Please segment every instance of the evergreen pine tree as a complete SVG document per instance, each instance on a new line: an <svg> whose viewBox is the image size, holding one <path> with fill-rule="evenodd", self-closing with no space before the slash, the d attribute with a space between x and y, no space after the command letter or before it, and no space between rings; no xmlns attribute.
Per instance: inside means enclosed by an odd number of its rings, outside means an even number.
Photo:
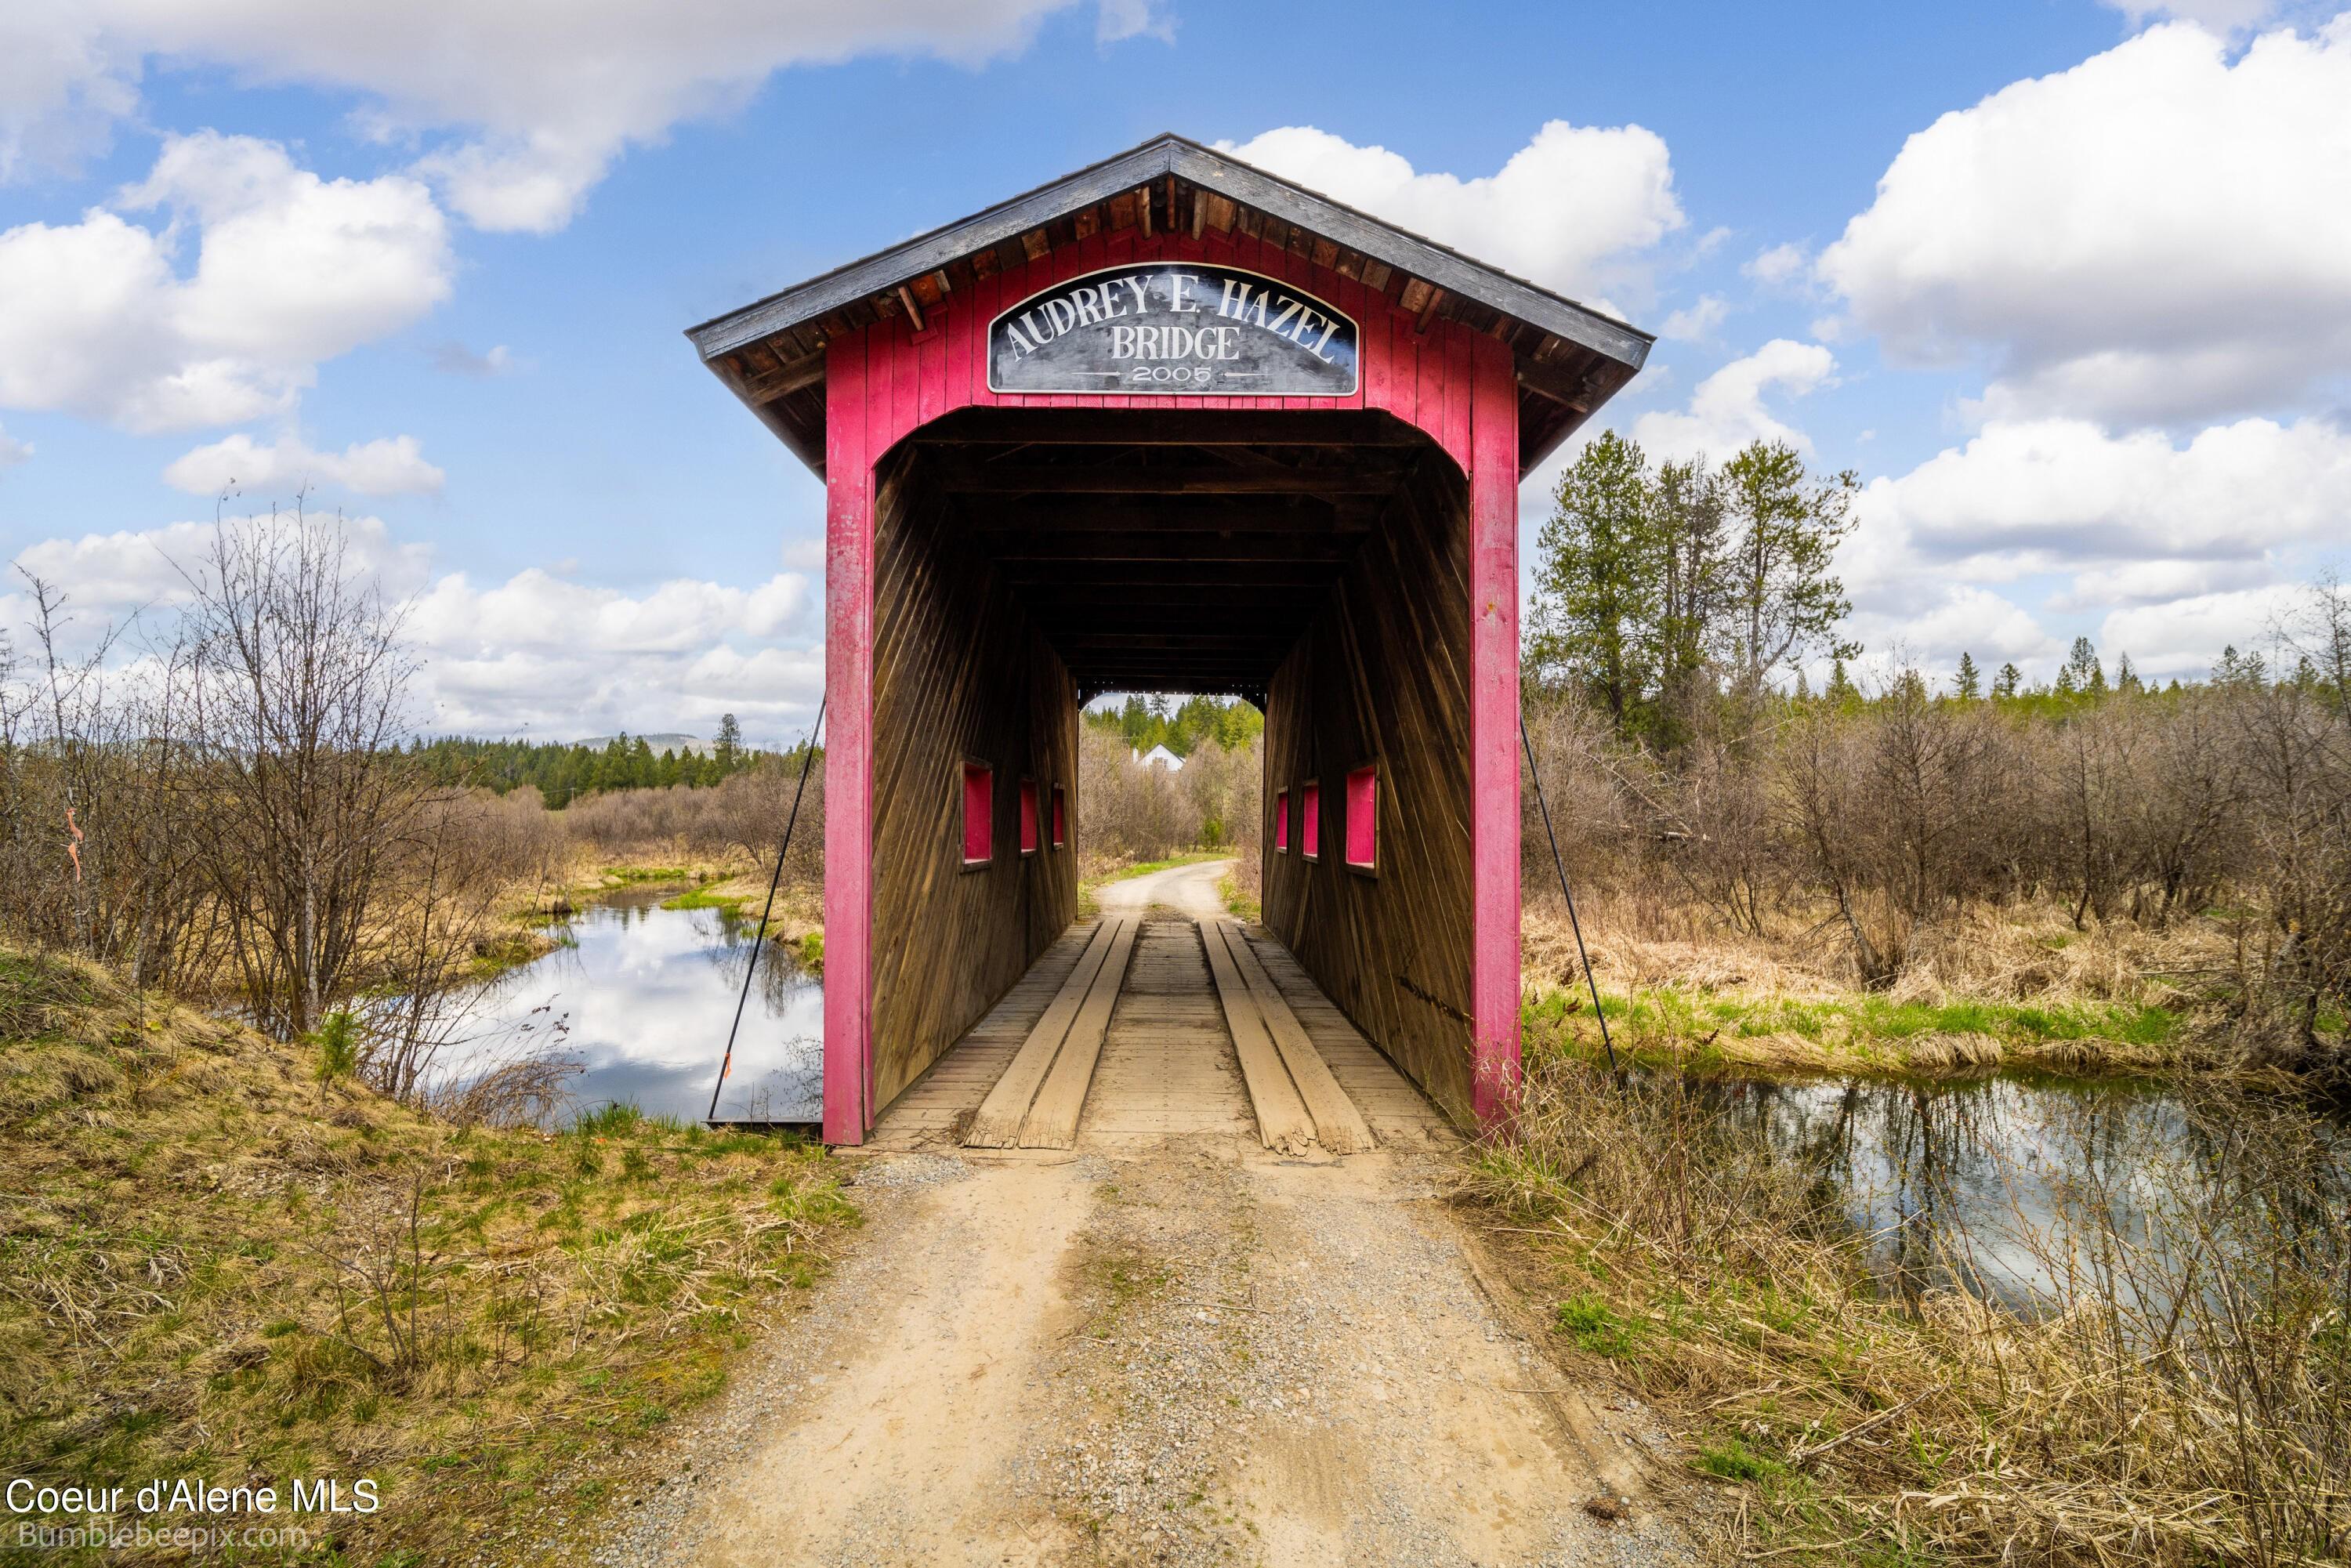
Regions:
<svg viewBox="0 0 2351 1568"><path fill-rule="evenodd" d="M1962 700L1972 701L1980 695L1980 673L1970 653L1963 650L1954 682L1954 694Z"/></svg>
<svg viewBox="0 0 2351 1568"><path fill-rule="evenodd" d="M1850 680L1843 656L1838 656L1833 662L1830 679L1823 692L1824 698L1834 706L1841 707L1850 706L1860 702L1860 693Z"/></svg>
<svg viewBox="0 0 2351 1568"><path fill-rule="evenodd" d="M2021 673L2013 662L2006 662L2002 666L1995 679L1992 690L1993 697L2014 698L2019 693L2021 683Z"/></svg>
<svg viewBox="0 0 2351 1568"><path fill-rule="evenodd" d="M2093 643L2085 636L2076 636L2061 674L2058 688L2061 693L2101 694L2106 689L2105 679Z"/></svg>
<svg viewBox="0 0 2351 1568"><path fill-rule="evenodd" d="M2126 653L2119 655L2115 680L2115 688L2117 693L2137 693L2144 690L2143 684Z"/></svg>

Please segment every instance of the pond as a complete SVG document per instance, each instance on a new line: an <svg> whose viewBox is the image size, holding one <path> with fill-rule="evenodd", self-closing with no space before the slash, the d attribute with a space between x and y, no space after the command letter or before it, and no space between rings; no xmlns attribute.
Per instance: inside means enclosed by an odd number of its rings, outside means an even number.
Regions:
<svg viewBox="0 0 2351 1568"><path fill-rule="evenodd" d="M2115 1269L2119 1258L2146 1280L2176 1278L2189 1252L2225 1244L2217 1215L2242 1216L2247 1183L2262 1183L2260 1228L2265 1237L2300 1230L2287 1206L2341 1212L2348 1143L2341 1119L2283 1095L2231 1096L2221 1088L2186 1090L2145 1082L2002 1075L1964 1082L1725 1080L1706 1084L1704 1094L1818 1182L1871 1242L1875 1262L1902 1290L1955 1284L2016 1308L2070 1299L2090 1272ZM2137 1293L2133 1280L2117 1280L2122 1294Z"/></svg>
<svg viewBox="0 0 2351 1568"><path fill-rule="evenodd" d="M567 1084L575 1114L616 1103L698 1124L709 1113L712 1092L751 954L750 926L723 908L676 910L660 907L677 889L643 889L598 902L550 929L564 945L486 986L468 1033L477 1042L470 1058L452 1062L453 1076L466 1077L522 1035L543 1041L553 1034L582 1070ZM788 948L764 943L717 1112L721 1119L791 1123L821 1120L822 984Z"/></svg>

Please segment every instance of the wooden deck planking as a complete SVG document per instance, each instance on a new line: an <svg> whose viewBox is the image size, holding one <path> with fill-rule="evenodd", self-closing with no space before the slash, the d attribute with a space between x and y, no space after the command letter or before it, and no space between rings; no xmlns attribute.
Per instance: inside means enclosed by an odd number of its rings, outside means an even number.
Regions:
<svg viewBox="0 0 2351 1568"><path fill-rule="evenodd" d="M1079 1121L1078 1146L1108 1149L1173 1137L1257 1136L1258 1131L1199 938L1186 920L1146 922L1139 936ZM998 1005L883 1113L868 1145L881 1150L950 1149L1073 971L1099 925L1081 921L1070 928ZM1443 1114L1354 1029L1277 940L1251 928L1248 945L1380 1144L1424 1146L1458 1141Z"/></svg>
<svg viewBox="0 0 2351 1568"><path fill-rule="evenodd" d="M904 1151L935 1141L954 1142L960 1124L971 1116L1077 966L1097 926L1094 921L1075 922L982 1019L885 1110L868 1140L867 1147Z"/></svg>
<svg viewBox="0 0 2351 1568"><path fill-rule="evenodd" d="M1343 1155L1364 1152L1374 1146L1374 1138L1364 1117L1339 1082L1235 923L1213 919L1202 924L1203 938L1229 954L1312 1122L1317 1142L1330 1154Z"/></svg>
<svg viewBox="0 0 2351 1568"><path fill-rule="evenodd" d="M1139 919L1118 920L1107 953L1052 1066L1020 1126L1019 1145L1024 1148L1070 1148L1075 1145L1079 1123L1102 1049L1143 924Z"/></svg>
<svg viewBox="0 0 2351 1568"><path fill-rule="evenodd" d="M982 1102L964 1142L970 1146L1006 1148L1019 1146L1024 1121L1083 1008L1104 961L1116 944L1124 922L1112 920L1099 925L1077 963Z"/></svg>
<svg viewBox="0 0 2351 1568"><path fill-rule="evenodd" d="M1255 1131L1238 1070L1209 986L1204 956L1188 921L1163 920L1147 924L1110 1031L1080 1132L1081 1145L1173 1136L1249 1134Z"/></svg>
<svg viewBox="0 0 2351 1568"><path fill-rule="evenodd" d="M1443 1113L1354 1027L1279 940L1259 929L1249 932L1247 942L1333 1073L1381 1142L1448 1145L1459 1142L1459 1134Z"/></svg>
<svg viewBox="0 0 2351 1568"><path fill-rule="evenodd" d="M1292 1155L1305 1153L1315 1145L1314 1123L1271 1037L1259 1005L1244 980L1215 923L1199 930L1215 987L1264 1145Z"/></svg>

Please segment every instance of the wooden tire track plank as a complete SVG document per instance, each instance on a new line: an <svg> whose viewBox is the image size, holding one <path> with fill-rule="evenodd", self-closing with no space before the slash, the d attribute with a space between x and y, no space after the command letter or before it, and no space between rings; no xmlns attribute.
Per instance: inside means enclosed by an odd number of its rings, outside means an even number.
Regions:
<svg viewBox="0 0 2351 1568"><path fill-rule="evenodd" d="M1200 921L1198 929L1264 1145L1286 1155L1301 1155L1315 1145L1314 1124L1267 1028L1258 1001L1242 977L1228 948L1222 921Z"/></svg>
<svg viewBox="0 0 2351 1568"><path fill-rule="evenodd" d="M1079 1119L1142 923L1139 918L1123 919L1069 1030L1066 1040L1019 1128L1020 1148L1073 1148Z"/></svg>
<svg viewBox="0 0 2351 1568"><path fill-rule="evenodd" d="M1336 1155L1364 1152L1374 1147L1374 1137L1352 1097L1344 1090L1247 940L1230 922L1212 921L1226 942L1315 1126L1317 1140Z"/></svg>
<svg viewBox="0 0 2351 1568"><path fill-rule="evenodd" d="M1100 923L1071 972L975 1114L964 1141L965 1146L1001 1148L1019 1147L1021 1127L1040 1084L1045 1081L1108 953L1130 921L1113 919Z"/></svg>

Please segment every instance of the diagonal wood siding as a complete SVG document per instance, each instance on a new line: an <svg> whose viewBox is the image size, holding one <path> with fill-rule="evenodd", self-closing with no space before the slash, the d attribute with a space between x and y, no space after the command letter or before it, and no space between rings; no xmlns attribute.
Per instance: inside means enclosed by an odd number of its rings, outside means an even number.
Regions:
<svg viewBox="0 0 2351 1568"><path fill-rule="evenodd" d="M1076 917L1075 844L1056 852L1044 831L1035 855L1019 854L1019 782L1025 776L1037 781L1041 816L1058 782L1076 812L1078 695L1061 661L1035 632L994 567L974 548L906 453L887 457L875 477L872 818L872 1103L878 1111L984 1016ZM967 758L995 768L993 858L983 870L963 865L961 769Z"/></svg>
<svg viewBox="0 0 2351 1568"><path fill-rule="evenodd" d="M1341 581L1332 601L1278 672L1269 695L1266 735L1264 921L1339 1008L1458 1121L1468 1124L1475 1113L1471 987L1472 855L1469 490L1461 471L1433 451L1422 459ZM1377 874L1367 875L1344 864L1346 772L1368 762L1377 765ZM1320 861L1302 855L1303 783L1320 781ZM1282 789L1293 815L1287 852L1276 852L1271 813Z"/></svg>

